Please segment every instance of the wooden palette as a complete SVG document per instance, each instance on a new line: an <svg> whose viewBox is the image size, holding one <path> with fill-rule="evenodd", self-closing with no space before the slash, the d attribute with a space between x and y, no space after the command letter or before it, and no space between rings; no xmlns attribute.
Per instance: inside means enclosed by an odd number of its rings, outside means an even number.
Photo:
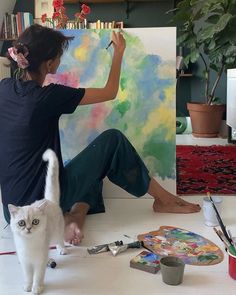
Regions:
<svg viewBox="0 0 236 295"><path fill-rule="evenodd" d="M157 254L161 256L176 256L183 260L185 264L196 265L213 265L221 262L225 256L219 247L209 240L197 234L184 229L178 228L171 226L161 226L158 230L143 234L138 235L138 240L144 242L144 247Z"/></svg>

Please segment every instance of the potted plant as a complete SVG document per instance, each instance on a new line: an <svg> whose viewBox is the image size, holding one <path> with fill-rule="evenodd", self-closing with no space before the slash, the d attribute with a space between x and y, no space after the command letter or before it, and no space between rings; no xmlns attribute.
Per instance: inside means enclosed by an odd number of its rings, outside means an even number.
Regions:
<svg viewBox="0 0 236 295"><path fill-rule="evenodd" d="M187 107L189 111L193 130L193 135L197 137L215 137L218 135L223 113L225 109L225 105L219 104L215 95L216 90L221 80L223 72L230 68L234 68L236 64L236 35L235 31L236 21L236 0L182 0L177 5L176 9L172 10L173 14L172 21L177 26L178 30L177 45L182 46L188 50L188 54L184 58L184 62L187 68L190 62L194 63L201 59L204 65L203 78L205 85L205 95L201 99L202 103L187 103ZM213 82L212 71L216 71L216 77ZM200 113L201 117L197 117Z"/></svg>

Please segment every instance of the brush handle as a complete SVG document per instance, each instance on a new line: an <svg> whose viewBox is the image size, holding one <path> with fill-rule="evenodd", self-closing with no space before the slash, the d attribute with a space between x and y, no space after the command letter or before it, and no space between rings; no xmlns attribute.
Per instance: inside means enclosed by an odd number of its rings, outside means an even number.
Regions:
<svg viewBox="0 0 236 295"><path fill-rule="evenodd" d="M208 195L210 199L211 202L216 214L217 219L222 230L226 238L230 243L230 245L232 241L227 232L222 220L218 211L216 207L212 198L208 192Z"/></svg>
<svg viewBox="0 0 236 295"><path fill-rule="evenodd" d="M110 41L106 48L106 51L113 43L113 41Z"/></svg>

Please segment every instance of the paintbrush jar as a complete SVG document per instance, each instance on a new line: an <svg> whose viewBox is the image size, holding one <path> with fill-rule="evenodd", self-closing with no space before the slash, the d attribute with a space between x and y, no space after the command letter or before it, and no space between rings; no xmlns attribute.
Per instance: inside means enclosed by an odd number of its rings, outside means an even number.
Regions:
<svg viewBox="0 0 236 295"><path fill-rule="evenodd" d="M228 269L230 277L234 279L235 281L236 279L236 256L234 255L232 255L228 250L229 258L229 269Z"/></svg>
<svg viewBox="0 0 236 295"><path fill-rule="evenodd" d="M216 213L209 198L208 197L204 197L203 200L203 209L204 221L205 225L210 226L218 226L219 224L218 219L217 221ZM222 198L220 197L212 197L213 200L219 214L221 214L222 200Z"/></svg>

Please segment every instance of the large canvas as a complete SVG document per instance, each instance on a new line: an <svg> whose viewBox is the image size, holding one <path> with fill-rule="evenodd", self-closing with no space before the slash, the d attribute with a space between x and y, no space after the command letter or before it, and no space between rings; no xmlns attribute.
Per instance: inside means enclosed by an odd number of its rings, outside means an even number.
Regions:
<svg viewBox="0 0 236 295"><path fill-rule="evenodd" d="M123 29L127 45L123 59L119 93L114 101L87 106L79 106L74 114L62 116L60 123L60 133L62 141L62 151L65 162L72 158L83 149L97 136L103 131L110 128L116 128L123 132L132 143L150 170L150 174L164 181L170 179L175 180L175 119L176 53L176 32L175 28L134 28L130 29ZM75 36L68 50L64 55L57 75L47 77L47 83L56 82L75 87L103 87L108 76L112 58L112 47L106 49L111 37L111 30L64 30L63 34Z"/></svg>

